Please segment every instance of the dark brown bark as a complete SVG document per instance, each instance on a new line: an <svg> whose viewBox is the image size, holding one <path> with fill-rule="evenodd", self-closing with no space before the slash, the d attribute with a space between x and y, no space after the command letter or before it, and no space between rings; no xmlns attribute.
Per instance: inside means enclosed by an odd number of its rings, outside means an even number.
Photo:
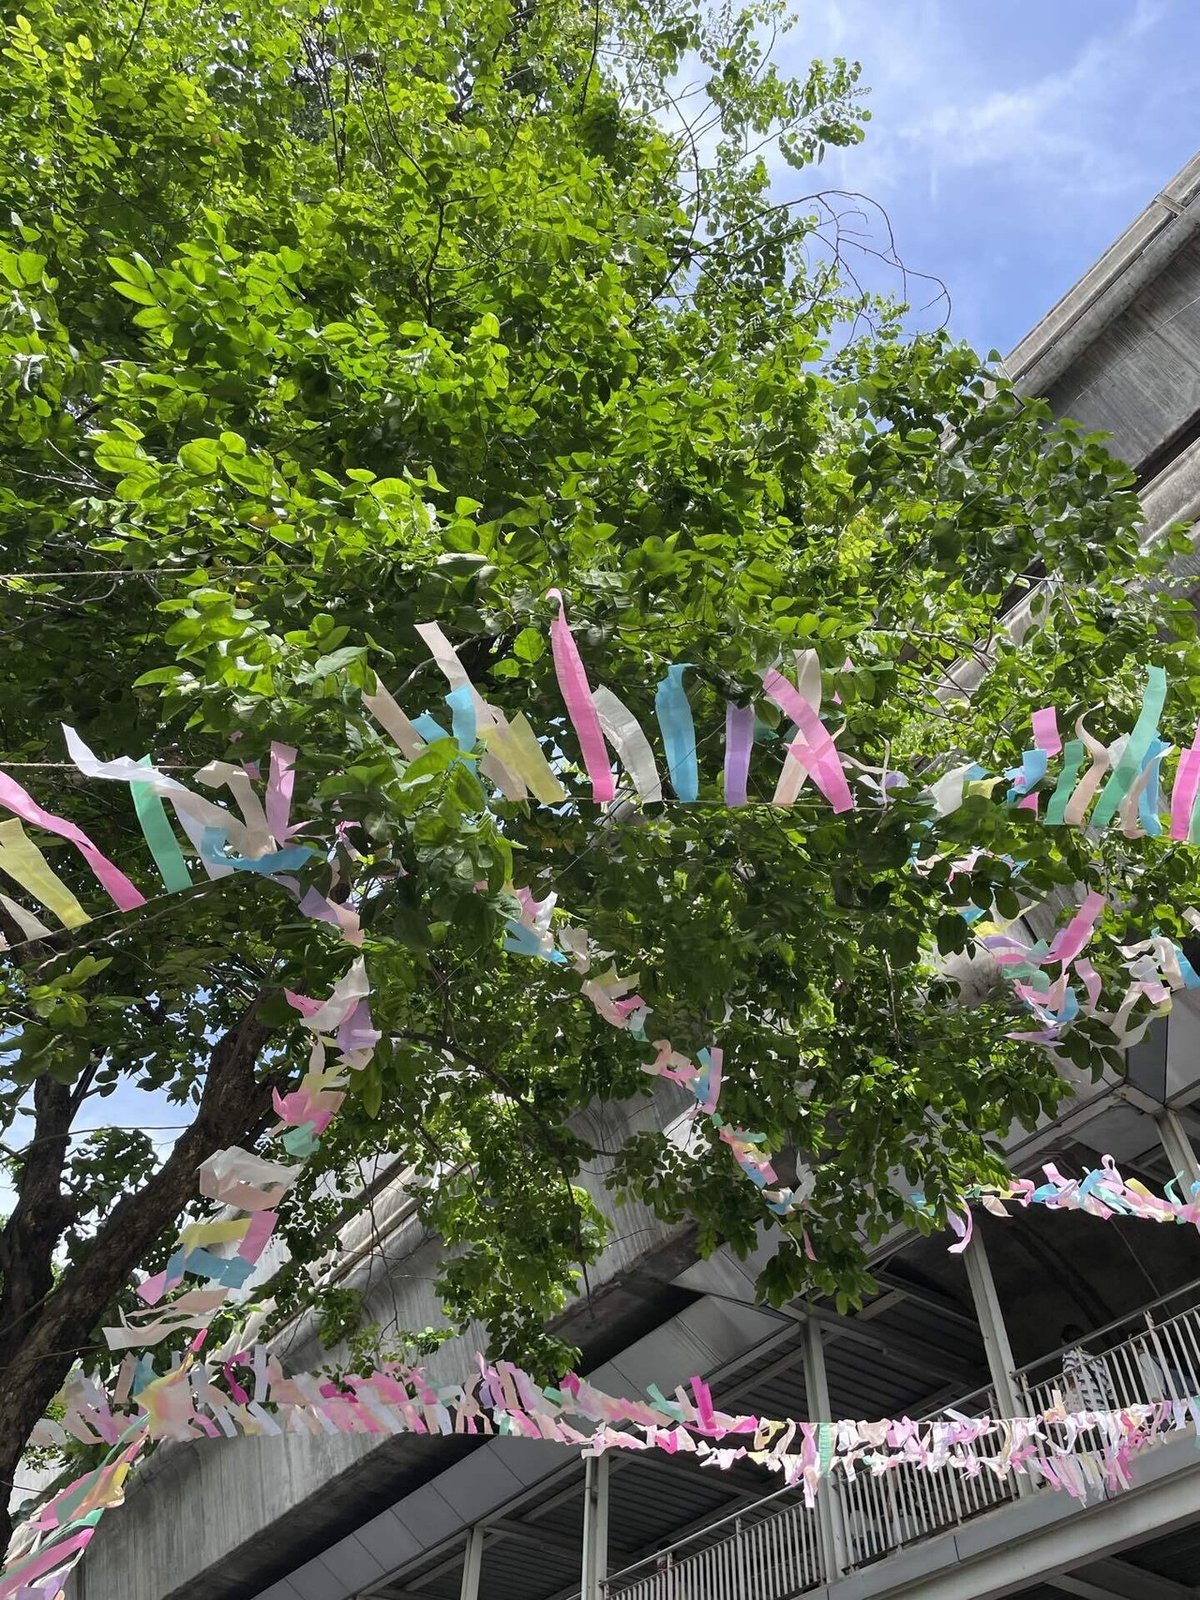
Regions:
<svg viewBox="0 0 1200 1600"><path fill-rule="evenodd" d="M259 1018L260 996L213 1048L198 1113L159 1170L140 1188L124 1196L91 1238L86 1256L54 1282L52 1256L73 1213L60 1185L75 1106L71 1089L45 1078L35 1085L36 1127L21 1172L17 1204L0 1237L0 1481L12 1483L29 1436L80 1354L91 1347L98 1320L132 1274L197 1193L197 1167L217 1150L258 1136L271 1114L272 1079L259 1080L255 1065L271 1031ZM0 1549L6 1548L11 1532L6 1489L0 1492Z"/></svg>

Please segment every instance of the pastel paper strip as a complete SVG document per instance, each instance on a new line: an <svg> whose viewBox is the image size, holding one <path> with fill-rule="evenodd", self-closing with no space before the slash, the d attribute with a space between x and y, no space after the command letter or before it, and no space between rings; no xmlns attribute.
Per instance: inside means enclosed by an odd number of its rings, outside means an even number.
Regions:
<svg viewBox="0 0 1200 1600"><path fill-rule="evenodd" d="M603 733L616 752L622 766L631 779L640 799L655 803L663 799L661 783L652 748L636 716L617 696L602 685L593 692L592 699Z"/></svg>
<svg viewBox="0 0 1200 1600"><path fill-rule="evenodd" d="M809 775L808 765L795 752L793 747L800 738L799 728L793 726L787 733L784 760L772 799L774 806L789 806L795 803ZM822 698L822 681L820 661L816 651L812 648L794 654L798 691L816 714L820 714ZM835 696L835 703L840 703L839 697Z"/></svg>
<svg viewBox="0 0 1200 1600"><path fill-rule="evenodd" d="M231 812L196 794L156 768L123 756L107 762L99 760L73 729L64 724L63 731L69 755L77 768L86 776L136 785L146 785L155 793L170 801L178 814L180 822L199 855L204 828L209 827L224 831L234 849L248 855L247 832L244 823Z"/></svg>
<svg viewBox="0 0 1200 1600"><path fill-rule="evenodd" d="M1127 797L1126 805L1131 807L1136 800L1136 818L1142 832L1148 837L1158 837L1164 831L1160 815L1160 779L1162 763L1165 757L1172 752L1173 747L1157 738L1153 743L1147 756L1141 775ZM1137 833L1130 820L1126 824L1126 833Z"/></svg>
<svg viewBox="0 0 1200 1600"><path fill-rule="evenodd" d="M68 928L80 927L91 919L73 893L49 866L41 852L25 833L20 822L13 818L0 822L0 869L22 886Z"/></svg>
<svg viewBox="0 0 1200 1600"><path fill-rule="evenodd" d="M316 852L311 846L294 846L251 858L226 855L223 851L224 837L217 829L206 829L202 839L201 848L202 860L211 865L230 868L235 871L251 873L267 877L280 873L297 871L307 863Z"/></svg>
<svg viewBox="0 0 1200 1600"><path fill-rule="evenodd" d="M1148 669L1146 686L1138 719L1127 744L1097 802L1092 818L1092 827L1104 827L1112 820L1122 799L1138 776L1152 743L1165 700L1167 684L1166 675L1161 667L1153 666Z"/></svg>
<svg viewBox="0 0 1200 1600"><path fill-rule="evenodd" d="M362 945L364 937L360 917L353 907L331 901L313 887L303 890L297 879L281 876L277 881L286 886L296 896L301 914L337 927L346 941L353 945Z"/></svg>
<svg viewBox="0 0 1200 1600"><path fill-rule="evenodd" d="M193 881L168 818L162 801L149 784L131 783L130 789L135 811L148 847L168 892L181 892L193 886ZM148 768L153 765L149 755L141 759L140 765Z"/></svg>
<svg viewBox="0 0 1200 1600"><path fill-rule="evenodd" d="M795 749L807 750L798 728L793 724L787 731L785 738L785 755L771 803L776 806L789 806L795 803L800 792L810 775L808 765L796 755Z"/></svg>
<svg viewBox="0 0 1200 1600"><path fill-rule="evenodd" d="M950 814L962 806L966 784L986 776L984 769L976 764L972 763L951 770L931 786L930 793L936 815L942 817Z"/></svg>
<svg viewBox="0 0 1200 1600"><path fill-rule="evenodd" d="M543 805L557 805L567 800L567 792L553 773L534 731L524 715L518 714L502 726L498 722L491 728L481 732L488 749L494 749L508 769L521 780Z"/></svg>
<svg viewBox="0 0 1200 1600"><path fill-rule="evenodd" d="M698 798L698 773L694 721L683 683L683 675L688 663L672 664L656 690L655 707L666 750L672 785L679 800L689 804Z"/></svg>
<svg viewBox="0 0 1200 1600"><path fill-rule="evenodd" d="M1081 715L1075 723L1077 735L1084 744L1091 760L1089 768L1080 780L1063 813L1064 825L1071 827L1077 827L1082 825L1092 800L1109 767L1110 761L1108 748L1087 731Z"/></svg>
<svg viewBox="0 0 1200 1600"><path fill-rule="evenodd" d="M423 713L414 720L412 725L426 743L433 743L450 738L452 734L429 713Z"/></svg>
<svg viewBox="0 0 1200 1600"><path fill-rule="evenodd" d="M1171 839L1179 841L1187 839L1196 802L1197 792L1200 787L1200 722L1198 722L1192 745L1181 753L1172 794L1170 832Z"/></svg>
<svg viewBox="0 0 1200 1600"><path fill-rule="evenodd" d="M265 856L271 849L272 839L264 809L248 775L243 769L224 762L214 761L199 769L195 775L198 782L213 788L227 787L236 800L245 823L245 840L240 852L247 857Z"/></svg>
<svg viewBox="0 0 1200 1600"><path fill-rule="evenodd" d="M38 939L51 937L51 931L37 918L7 896L0 892L0 903L21 929L27 939Z"/></svg>
<svg viewBox="0 0 1200 1600"><path fill-rule="evenodd" d="M362 700L365 707L390 736L408 761L416 758L424 747L425 741L386 688L377 678L376 692L372 694L363 693Z"/></svg>
<svg viewBox="0 0 1200 1600"><path fill-rule="evenodd" d="M1035 743L1041 749L1050 757L1057 755L1063 749L1058 727L1056 710L1052 706L1034 712L1032 716L1032 725Z"/></svg>
<svg viewBox="0 0 1200 1600"><path fill-rule="evenodd" d="M477 723L473 689L469 683L464 683L453 690L445 697L451 712L453 736L463 752L474 751L477 741Z"/></svg>
<svg viewBox="0 0 1200 1600"><path fill-rule="evenodd" d="M94 843L83 831L74 824L45 810L10 776L0 771L0 803L25 821L68 840L78 848L94 874L119 909L126 911L135 909L145 903L144 897L126 876Z"/></svg>
<svg viewBox="0 0 1200 1600"><path fill-rule="evenodd" d="M1050 798L1045 819L1046 826L1060 826L1064 824L1064 814L1074 788L1081 767L1086 757L1086 748L1082 740L1075 739L1067 742L1063 749L1063 765L1054 790Z"/></svg>
<svg viewBox="0 0 1200 1600"><path fill-rule="evenodd" d="M1080 954L1091 938L1097 921L1107 905L1107 899L1099 893L1089 892L1082 906L1062 931L1052 942L1046 959L1063 963L1064 968Z"/></svg>
<svg viewBox="0 0 1200 1600"><path fill-rule="evenodd" d="M454 696L460 696L463 733L472 726L475 734L468 740L455 731L461 749L474 749L478 741L486 743L491 730L504 727L504 717L487 703L473 685L454 648L436 623L416 624L416 631L428 648L451 688L451 695L447 696L453 712L456 702ZM521 802L527 798L526 784L506 763L495 756L485 756L480 763L480 771L510 799ZM465 704L469 701L473 724L467 724Z"/></svg>
<svg viewBox="0 0 1200 1600"><path fill-rule="evenodd" d="M755 715L753 705L739 707L731 702L726 705L726 744L724 774L724 800L727 805L737 806L746 805L749 767L753 744Z"/></svg>
<svg viewBox="0 0 1200 1600"><path fill-rule="evenodd" d="M837 814L854 809L854 803L836 747L820 719L808 702L777 669L772 668L763 674L764 690L795 722L806 742L806 751L793 744L791 749L808 767L813 779Z"/></svg>
<svg viewBox="0 0 1200 1600"><path fill-rule="evenodd" d="M579 743L584 765L592 785L592 798L597 803L609 803L615 798L615 787L598 715L594 705L584 666L565 614L565 607L560 591L552 589L547 597L558 600L559 615L551 624L552 655L560 691Z"/></svg>
<svg viewBox="0 0 1200 1600"><path fill-rule="evenodd" d="M285 846L293 830L289 824L294 791L297 749L274 741L271 746L268 784L265 801L266 818L270 832L279 848Z"/></svg>

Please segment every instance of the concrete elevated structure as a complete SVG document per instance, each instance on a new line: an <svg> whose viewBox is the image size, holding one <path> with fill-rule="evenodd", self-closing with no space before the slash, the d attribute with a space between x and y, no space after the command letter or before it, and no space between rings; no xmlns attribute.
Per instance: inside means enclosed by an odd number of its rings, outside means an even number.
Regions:
<svg viewBox="0 0 1200 1600"><path fill-rule="evenodd" d="M72 1600L711 1600L872 1600L901 1595L926 1600L1200 1600L1200 1455L1192 1438L1148 1450L1136 1460L1131 1488L1085 1507L1061 1493L1018 1491L1015 1483L898 1473L824 1491L814 1510L746 1464L722 1474L678 1458L633 1454L586 1464L566 1448L512 1440L399 1438L207 1440L163 1449L137 1478L123 1511L103 1525L70 1589ZM934 1416L940 1409L1037 1409L1061 1378L1060 1327L1082 1324L1122 1403L1200 1389L1200 1234L1033 1210L1005 1224L984 1216L965 1258L949 1257L943 1240L895 1234L874 1253L880 1293L854 1316L817 1302L770 1310L753 1305L754 1266L722 1253L700 1262L688 1226L669 1227L635 1204L612 1214L613 1234L587 1300L574 1304L563 1322L598 1384L625 1395L704 1374L723 1408L794 1417ZM1148 534L1200 513L1200 156L1186 167L1008 359L1015 382L1091 428L1104 430L1138 473ZM1178 1171L1200 1178L1200 1005L1184 1000L1131 1056L1127 1076L1080 1080L1058 1119L1008 1142L1015 1169L1036 1174L1047 1160L1076 1172L1111 1152L1125 1171L1158 1186ZM437 1319L430 1284L438 1252L395 1181L347 1228L343 1282L365 1290L369 1318L414 1328ZM589 1130L606 1150L636 1126L665 1125L685 1104L667 1085L635 1105L595 1110ZM313 1323L303 1318L279 1340L287 1362L304 1367L321 1359ZM436 1379L458 1377L478 1339L448 1344L430 1364ZM1200 560L1182 563L1200 582Z"/></svg>

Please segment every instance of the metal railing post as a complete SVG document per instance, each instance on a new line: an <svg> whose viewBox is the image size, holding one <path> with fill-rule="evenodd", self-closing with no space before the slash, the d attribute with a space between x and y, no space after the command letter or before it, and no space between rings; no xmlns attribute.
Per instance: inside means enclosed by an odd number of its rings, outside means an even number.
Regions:
<svg viewBox="0 0 1200 1600"><path fill-rule="evenodd" d="M840 1487L831 1474L819 1486L816 1497L817 1527L823 1578L832 1580L849 1570L850 1565ZM803 1364L806 1398L811 1422L829 1422L833 1421L820 1328L815 1320L807 1318L803 1326Z"/></svg>
<svg viewBox="0 0 1200 1600"><path fill-rule="evenodd" d="M587 1458L585 1465L584 1517L581 1586L581 1600L605 1600L607 1589L608 1524L609 1504L609 1458L606 1454Z"/></svg>

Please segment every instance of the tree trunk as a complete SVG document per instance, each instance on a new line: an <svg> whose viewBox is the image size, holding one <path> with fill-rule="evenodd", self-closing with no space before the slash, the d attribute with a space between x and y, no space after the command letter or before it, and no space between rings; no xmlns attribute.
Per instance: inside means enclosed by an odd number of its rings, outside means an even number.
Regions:
<svg viewBox="0 0 1200 1600"><path fill-rule="evenodd" d="M0 1237L0 1481L12 1485L31 1433L81 1354L93 1347L98 1320L154 1246L175 1223L197 1192L197 1167L229 1144L253 1142L271 1116L273 1079L258 1080L254 1065L271 1032L258 1018L261 996L214 1046L197 1115L160 1169L138 1190L123 1197L96 1232L86 1255L54 1284L53 1253L74 1213L60 1186L74 1106L71 1090L46 1078L35 1085L35 1131L24 1163L17 1204ZM12 1532L7 1509L0 1511L0 1549L6 1549ZM7 1507L8 1488L0 1496L0 1506Z"/></svg>

